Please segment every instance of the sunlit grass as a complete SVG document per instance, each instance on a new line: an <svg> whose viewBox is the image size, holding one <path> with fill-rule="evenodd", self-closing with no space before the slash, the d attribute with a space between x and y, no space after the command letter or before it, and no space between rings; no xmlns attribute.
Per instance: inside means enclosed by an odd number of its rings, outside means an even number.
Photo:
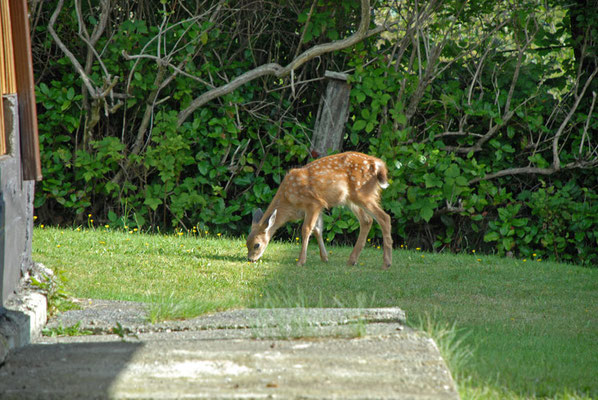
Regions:
<svg viewBox="0 0 598 400"><path fill-rule="evenodd" d="M409 323L422 326L447 338L448 358L452 352L458 356L452 365L463 398L517 398L540 397L581 398L583 394L598 396L598 362L598 270L531 259L525 260L507 259L474 253L458 255L424 253L420 250L397 249L393 255L394 265L389 271L381 271L382 251L370 242L356 267L345 266L351 248L329 246L330 263L319 261L316 245L309 248L307 266L299 268L294 264L299 252L299 241L271 243L261 262L251 264L247 262L244 241L206 232L182 232L169 235L148 234L132 231L115 231L104 227L92 229L57 229L45 227L34 231L34 259L53 269L60 269L68 280L65 289L77 297L142 301L150 303L150 320L189 318L203 313L233 308L264 307L375 307L399 306L406 311Z"/></svg>

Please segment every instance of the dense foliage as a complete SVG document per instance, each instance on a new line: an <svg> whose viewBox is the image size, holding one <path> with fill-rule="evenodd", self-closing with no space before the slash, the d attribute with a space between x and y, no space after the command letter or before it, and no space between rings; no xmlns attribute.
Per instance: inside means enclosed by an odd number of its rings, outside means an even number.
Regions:
<svg viewBox="0 0 598 400"><path fill-rule="evenodd" d="M57 0L31 3L31 13L44 180L37 186L36 207L40 222L52 224L86 224L91 213L96 223L124 227L205 230L242 235L248 230L252 208L267 205L288 168L305 164L310 158L311 133L325 84L324 70L349 72L351 85L351 114L343 147L381 156L389 166L392 184L383 194L384 207L392 214L395 243L438 251L486 251L532 259L546 258L598 265L598 118L595 109L598 9L590 2L469 2L453 1L403 2L381 1L372 3L372 26L386 24L387 32L372 36L349 49L325 54L301 66L289 77L262 76L229 93L221 94L185 115L196 98L267 62L287 65L305 49L352 35L360 21L359 2L309 1L138 1L87 2ZM359 225L346 209L334 209L325 216L327 239L353 240ZM371 234L375 242L381 234L375 228Z"/></svg>

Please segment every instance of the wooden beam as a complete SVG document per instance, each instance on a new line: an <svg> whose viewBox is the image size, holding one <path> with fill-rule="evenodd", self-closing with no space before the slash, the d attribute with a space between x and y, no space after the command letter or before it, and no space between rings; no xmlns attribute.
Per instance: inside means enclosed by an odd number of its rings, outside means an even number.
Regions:
<svg viewBox="0 0 598 400"><path fill-rule="evenodd" d="M11 5L11 18L13 42L15 68L16 82L19 106L19 120L21 144L21 154L24 180L34 180L38 181L42 178L39 146L35 92L31 46L27 5L27 0L12 0Z"/></svg>
<svg viewBox="0 0 598 400"><path fill-rule="evenodd" d="M2 77L2 94L11 94L16 93L16 85L15 74L13 37L12 36L10 14L10 7L9 0L0 0L0 23L1 41L0 46L2 49L0 57L1 69L3 70Z"/></svg>

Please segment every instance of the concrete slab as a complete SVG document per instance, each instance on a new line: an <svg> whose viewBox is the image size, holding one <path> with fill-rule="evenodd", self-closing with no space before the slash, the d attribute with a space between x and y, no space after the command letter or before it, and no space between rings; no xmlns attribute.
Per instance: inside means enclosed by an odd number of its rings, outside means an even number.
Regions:
<svg viewBox="0 0 598 400"><path fill-rule="evenodd" d="M47 322L46 328L70 327L76 325L82 330L87 330L97 333L111 333L117 321L125 331L134 333L194 330L264 328L285 325L320 326L340 326L360 322L365 324L374 322L399 323L405 323L406 319L404 311L398 308L384 308L362 309L340 308L307 309L301 308L279 309L254 309L232 310L210 314L187 320L150 323L146 305L136 302L83 299L77 301L82 309L67 311Z"/></svg>
<svg viewBox="0 0 598 400"><path fill-rule="evenodd" d="M101 335L66 337L45 337L36 343L11 353L0 370L0 399L77 399L81 398L144 399L204 398L223 399L257 398L354 399L459 399L449 372L434 342L423 334L402 325L404 314L397 309L353 310L290 309L286 310L239 310L203 317L182 329L155 331L141 325L129 335ZM130 308L115 304L121 315L139 305L130 304ZM100 326L100 314L96 313L90 320L96 319L93 326ZM107 319L105 326L114 326L115 321Z"/></svg>
<svg viewBox="0 0 598 400"><path fill-rule="evenodd" d="M29 274L35 274L39 272L39 268L34 268L30 271L27 271L26 275L21 279L17 291L9 296L5 303L5 307L0 308L0 364L2 364L9 353L17 348L28 345L41 336L41 331L46 323L47 317L47 304L46 297L32 288L28 284Z"/></svg>

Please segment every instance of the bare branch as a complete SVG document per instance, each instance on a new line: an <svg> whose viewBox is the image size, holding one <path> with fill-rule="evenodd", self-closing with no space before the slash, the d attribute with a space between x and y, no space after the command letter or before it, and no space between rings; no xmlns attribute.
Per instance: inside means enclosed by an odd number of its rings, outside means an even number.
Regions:
<svg viewBox="0 0 598 400"><path fill-rule="evenodd" d="M529 167L511 168L503 170L490 174L488 174L480 178L475 178L469 181L469 185L482 181L494 179L499 177L526 174L531 174L550 175L559 172L560 170L579 169L586 169L598 166L598 159L587 161L582 161L572 162L560 167L558 170L553 167L545 168Z"/></svg>
<svg viewBox="0 0 598 400"><path fill-rule="evenodd" d="M182 125L191 114L198 108L210 101L221 96L231 92L249 82L263 76L273 75L277 77L283 77L288 75L293 71L312 59L327 53L344 49L357 43L371 34L384 31L387 27L381 26L377 27L368 32L370 20L370 4L369 0L361 0L361 18L359 26L356 32L344 39L314 46L306 50L293 60L287 66L283 67L277 63L270 63L262 65L237 77L225 85L209 90L193 100L190 105L179 113L177 122L178 126Z"/></svg>
<svg viewBox="0 0 598 400"><path fill-rule="evenodd" d="M553 157L553 168L557 170L561 169L560 164L560 159L559 155L558 144L560 137L563 133L564 129L577 109L579 104L591 82L598 72L598 68L593 71L593 72L588 78L585 83L580 93L574 95L575 101L565 118L559 127L553 139L552 147Z"/></svg>
<svg viewBox="0 0 598 400"><path fill-rule="evenodd" d="M581 156L582 151L586 136L588 131L589 125L593 111L595 106L596 98L596 93L594 90L592 93L592 101L589 112L587 116L586 123L585 122L582 138L579 149L579 155Z"/></svg>
<svg viewBox="0 0 598 400"><path fill-rule="evenodd" d="M48 30L54 40L58 46L63 52L71 62L75 69L79 74L92 98L97 98L98 94L98 90L94 86L94 84L87 74L85 72L83 68L77 59L74 55L66 46L61 40L58 36L54 29L54 26L64 4L64 0L59 0L56 8L49 21Z"/></svg>

